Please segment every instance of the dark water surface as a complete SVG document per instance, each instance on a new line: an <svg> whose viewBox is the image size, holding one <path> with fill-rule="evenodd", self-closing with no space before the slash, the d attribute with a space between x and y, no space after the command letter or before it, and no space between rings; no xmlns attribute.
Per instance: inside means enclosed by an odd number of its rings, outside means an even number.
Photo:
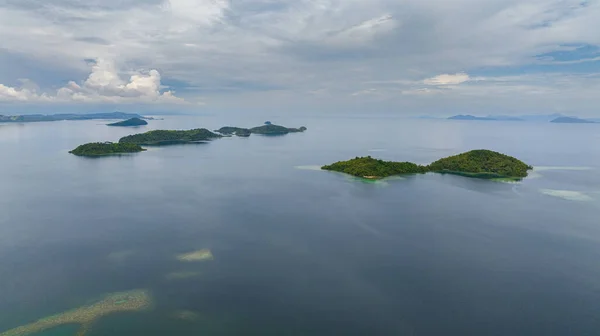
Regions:
<svg viewBox="0 0 600 336"><path fill-rule="evenodd" d="M186 129L198 127L255 126L268 118L244 117L168 117L137 129L106 127L101 120L0 125L0 332L67 310L96 302L108 293L147 288L154 300L154 308L146 312L116 314L100 319L87 335L580 335L597 335L600 330L600 126L594 125L440 121L387 118L314 118L268 117L271 121L291 127L308 126L307 133L275 137L226 138L206 144L163 147L132 155L89 159L70 155L67 151L84 142L111 140L155 128ZM531 177L516 185L451 176L430 174L366 183L339 174L314 170L314 166L366 155L387 159L425 163L477 147L498 150L538 167ZM198 263L181 263L175 255L205 248L212 250L215 260ZM65 325L42 335L72 335L76 329ZM183 320L173 317L179 311L194 312L195 320ZM172 272L195 272L193 277L172 278Z"/></svg>

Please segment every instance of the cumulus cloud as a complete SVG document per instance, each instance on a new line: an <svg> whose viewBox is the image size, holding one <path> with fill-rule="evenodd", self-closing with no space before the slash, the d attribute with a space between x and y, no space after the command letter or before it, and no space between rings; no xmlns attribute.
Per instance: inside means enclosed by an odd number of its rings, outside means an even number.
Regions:
<svg viewBox="0 0 600 336"><path fill-rule="evenodd" d="M574 85L585 90L561 90L561 97L553 95L564 77L581 71L577 66L596 70L597 54L551 60L543 57L554 52L576 53L579 45L600 46L600 2L576 0L235 0L0 0L0 84L0 99L16 101L37 100L103 102L181 102L173 93L160 91L160 82L177 83L176 89L189 97L205 97L211 105L246 106L250 103L280 101L287 107L304 103L315 87L327 93L327 101L320 99L318 107L336 109L336 104L344 104L353 93L358 93L352 101L389 98L391 104L407 103L412 100L446 109L445 97L466 97L465 104L485 96L487 106L531 103L542 104L559 98L591 110L600 100L597 94L579 100L583 94L590 94L583 76L569 77ZM506 79L508 74L525 73L528 66L546 66L531 72L560 73L560 76L536 77L526 83ZM119 60L117 65L98 62L88 79L65 84L63 78L85 78L82 60L95 58ZM39 84L39 89L15 85L17 78L30 78ZM512 91L515 100L478 93ZM160 74L155 71L131 72L130 69L160 69ZM435 99L418 98L428 94L437 94ZM539 96L530 100L532 91ZM490 73L503 78L497 81ZM538 99L546 93L548 100Z"/></svg>
<svg viewBox="0 0 600 336"><path fill-rule="evenodd" d="M87 79L80 84L70 80L67 85L57 90L56 94L50 95L46 93L38 94L35 89L28 89L34 84L29 81L24 81L24 85L20 88L10 87L0 84L0 100L7 101L34 102L77 102L100 103L154 103L177 104L186 103L183 99L176 97L172 91L161 92L161 74L155 69L146 72L138 72L130 76L128 80L123 80L119 75L113 62L107 60L99 59L92 66L91 72Z"/></svg>

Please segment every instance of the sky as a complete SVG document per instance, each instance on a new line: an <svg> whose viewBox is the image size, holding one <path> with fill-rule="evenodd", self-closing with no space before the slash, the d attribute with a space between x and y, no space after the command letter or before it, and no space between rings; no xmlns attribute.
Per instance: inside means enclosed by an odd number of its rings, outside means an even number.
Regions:
<svg viewBox="0 0 600 336"><path fill-rule="evenodd" d="M402 115L508 114L562 113L587 117L600 117L600 0L0 0L0 114L45 113L60 111L105 111L109 110L199 113L274 111L285 113L390 113Z"/></svg>

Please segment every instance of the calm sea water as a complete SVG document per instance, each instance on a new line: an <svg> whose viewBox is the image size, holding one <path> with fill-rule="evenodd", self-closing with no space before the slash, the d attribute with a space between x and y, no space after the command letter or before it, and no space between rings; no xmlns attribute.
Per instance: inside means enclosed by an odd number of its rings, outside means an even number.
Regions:
<svg viewBox="0 0 600 336"><path fill-rule="evenodd" d="M440 121L376 117L353 118L208 116L204 117L167 117L136 129L106 127L102 121L78 121L0 125L0 333L50 315L92 303L108 293L146 288L155 299L152 311L117 314L100 319L87 335L580 335L597 335L600 327L600 126L594 125ZM366 155L387 159L425 162L479 147L511 154L537 167L531 177L515 185L452 176L430 174L367 184L340 174L313 170L314 166ZM275 137L226 138L206 144L163 147L132 155L87 160L67 153L79 144L94 141L117 140L122 136L154 129L218 128L225 125L255 126L267 119L291 127L308 126L307 133ZM175 255L205 248L212 250L214 261L182 264ZM42 335L73 335L75 328L65 326ZM174 318L181 310L195 313L194 321ZM178 279L168 275L176 272L195 272L193 276Z"/></svg>

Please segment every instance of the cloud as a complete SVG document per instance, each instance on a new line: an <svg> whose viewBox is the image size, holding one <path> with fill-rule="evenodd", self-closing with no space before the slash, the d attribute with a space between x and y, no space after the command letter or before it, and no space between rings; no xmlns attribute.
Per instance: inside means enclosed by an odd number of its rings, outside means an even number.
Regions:
<svg viewBox="0 0 600 336"><path fill-rule="evenodd" d="M443 86L444 85L457 85L466 82L470 80L470 76L465 73L458 73L454 74L444 74L440 75L430 78L424 80L423 83L427 85Z"/></svg>
<svg viewBox="0 0 600 336"><path fill-rule="evenodd" d="M152 102L177 100L172 93L164 93L156 83L167 84L190 102L202 96L211 106L244 107L268 102L286 107L308 103L316 87L326 92L313 107L325 110L347 110L338 108L375 98L387 107L414 103L416 107L445 110L448 105L472 104L474 98L494 109L513 109L515 104L544 104L559 99L570 100L577 109L593 110L600 102L600 97L580 97L590 91L568 90L544 100L539 98L564 87L561 81L567 76L573 85L580 88L590 81L576 74L597 72L600 61L593 55L548 61L542 57L557 52L573 52L573 45L600 46L600 1L570 0L234 0L0 0L0 61L0 75L3 101L42 100L45 92L50 99L89 102ZM114 60L112 68L102 63L88 79L65 85L64 78L86 78L89 70L84 59ZM529 76L526 83L509 79L513 75L535 72L558 76ZM18 78L29 78L39 84L39 89L19 87ZM513 91L514 99L479 95L483 92L504 92ZM378 94L359 94L349 103L348 96L374 88ZM423 99L419 96L436 93L436 99ZM398 112L409 109L389 108ZM160 69L160 73L146 69Z"/></svg>
<svg viewBox="0 0 600 336"><path fill-rule="evenodd" d="M148 103L179 104L186 103L183 99L176 97L172 91L161 92L161 75L156 69L145 72L138 72L131 75L128 80L123 80L119 75L113 62L101 59L92 64L92 69L87 79L80 84L70 80L67 85L57 90L53 96L46 93L38 94L35 84L28 80L24 80L21 88L10 87L0 84L0 101L34 102L74 102L97 103Z"/></svg>

